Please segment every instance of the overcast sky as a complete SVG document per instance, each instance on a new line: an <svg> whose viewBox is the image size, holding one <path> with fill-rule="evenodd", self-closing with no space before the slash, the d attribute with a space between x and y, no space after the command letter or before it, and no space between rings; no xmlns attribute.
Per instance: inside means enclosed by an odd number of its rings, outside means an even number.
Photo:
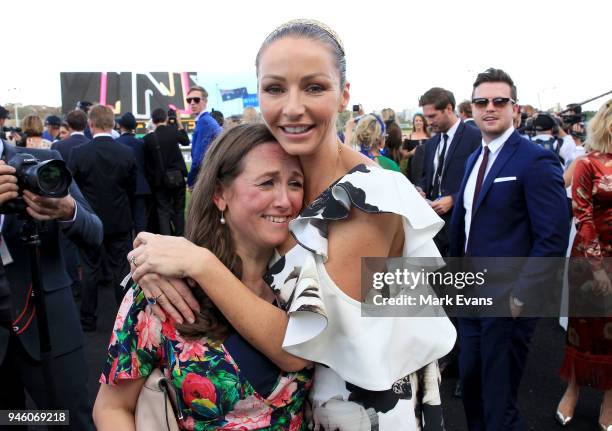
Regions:
<svg viewBox="0 0 612 431"><path fill-rule="evenodd" d="M517 83L519 102L544 107L581 101L612 89L612 57L610 53L612 2L605 0L559 1L452 1L448 0L396 1L348 1L326 0L281 1L249 0L152 2L123 0L81 1L62 0L38 2L12 0L3 3L0 30L3 36L2 58L0 65L0 104L15 102L59 106L61 102L59 71L196 71L201 84L230 88L244 80L244 85L254 87L254 59L260 44L268 33L284 21L295 18L314 18L325 22L339 34L345 45L352 103L362 103L367 111L391 107L397 110L417 108L418 96L432 86L442 86L454 92L458 101L470 97L471 85L477 73L491 66L506 69ZM597 109L609 96L587 105L586 109ZM209 88L211 105L215 105L214 88Z"/></svg>

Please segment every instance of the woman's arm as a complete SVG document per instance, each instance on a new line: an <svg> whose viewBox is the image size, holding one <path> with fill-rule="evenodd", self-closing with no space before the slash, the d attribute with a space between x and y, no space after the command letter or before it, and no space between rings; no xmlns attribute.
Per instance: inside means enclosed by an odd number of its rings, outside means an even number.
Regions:
<svg viewBox="0 0 612 431"><path fill-rule="evenodd" d="M145 382L144 378L134 380L123 380L115 386L105 384L101 384L95 403L93 410L93 419L98 431L135 430L135 418L134 414L139 394Z"/></svg>
<svg viewBox="0 0 612 431"><path fill-rule="evenodd" d="M284 371L292 372L300 370L309 365L308 361L285 352L282 346L288 322L288 316L284 311L262 299L254 293L229 271L209 250L195 245L183 238L162 236L145 233L140 233L135 242L135 248L128 257L137 263L132 266L134 280L145 290L147 297L157 297L161 291L167 298L157 302L165 309L167 304L180 300L180 296L170 283L154 286L140 282L147 273L154 273L167 277L190 278L202 288L238 333Z"/></svg>

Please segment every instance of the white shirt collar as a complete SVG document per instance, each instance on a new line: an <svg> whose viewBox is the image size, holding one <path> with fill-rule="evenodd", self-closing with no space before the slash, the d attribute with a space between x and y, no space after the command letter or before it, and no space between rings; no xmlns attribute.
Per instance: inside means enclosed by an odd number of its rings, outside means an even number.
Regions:
<svg viewBox="0 0 612 431"><path fill-rule="evenodd" d="M510 126L502 135L497 138L493 139L488 145L490 152L494 154L498 153L501 149L503 145L514 131L515 130L513 126ZM483 147L487 146L483 138L482 143Z"/></svg>
<svg viewBox="0 0 612 431"><path fill-rule="evenodd" d="M80 131L74 131L70 134L71 136L76 135L80 135L84 136L84 132Z"/></svg>
<svg viewBox="0 0 612 431"><path fill-rule="evenodd" d="M109 133L100 133L93 135L93 138L106 136L107 137L111 137L113 136Z"/></svg>
<svg viewBox="0 0 612 431"><path fill-rule="evenodd" d="M454 124L449 129L447 132L445 132L448 136L449 137L448 141L449 145L452 141L454 136L458 128L460 123L460 119L457 117L455 117L456 120Z"/></svg>

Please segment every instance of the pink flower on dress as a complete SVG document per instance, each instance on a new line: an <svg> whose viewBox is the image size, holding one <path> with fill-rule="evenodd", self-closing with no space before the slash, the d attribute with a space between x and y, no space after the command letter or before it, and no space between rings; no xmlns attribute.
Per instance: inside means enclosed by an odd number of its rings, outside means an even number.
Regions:
<svg viewBox="0 0 612 431"><path fill-rule="evenodd" d="M195 341L181 339L179 343L175 346L182 351L179 356L179 360L183 362L190 360L190 359L203 358L204 354L208 349L204 344L203 346L202 340L193 340Z"/></svg>
<svg viewBox="0 0 612 431"><path fill-rule="evenodd" d="M295 374L290 377L285 376L281 377L273 392L268 396L267 400L272 406L276 407L280 407L284 406L290 402L293 394L297 389L297 384L294 380L295 378Z"/></svg>
<svg viewBox="0 0 612 431"><path fill-rule="evenodd" d="M262 399L258 398L254 394L247 398L239 401L234 405L234 409L224 417L229 423L218 429L223 431L236 430L253 430L270 426L271 420L272 408L266 404Z"/></svg>
<svg viewBox="0 0 612 431"><path fill-rule="evenodd" d="M117 313L110 339L109 345L114 345L117 339L116 332L122 329L127 315L133 303L133 291L130 289L124 297Z"/></svg>
<svg viewBox="0 0 612 431"><path fill-rule="evenodd" d="M185 402L188 406L191 406L194 400L208 400L213 406L216 402L217 398L216 389L213 383L207 378L194 373L189 373L185 378L182 385L182 391Z"/></svg>
<svg viewBox="0 0 612 431"><path fill-rule="evenodd" d="M161 321L156 316L151 313L151 307L147 306L145 310L138 313L137 319L137 323L135 327L136 334L138 335L138 340L137 349L143 349L152 350L153 347L159 347L161 335Z"/></svg>
<svg viewBox="0 0 612 431"><path fill-rule="evenodd" d="M162 323L162 333L164 337L170 340L175 341L177 338L176 327L175 329L174 324L169 318L165 318L167 319Z"/></svg>

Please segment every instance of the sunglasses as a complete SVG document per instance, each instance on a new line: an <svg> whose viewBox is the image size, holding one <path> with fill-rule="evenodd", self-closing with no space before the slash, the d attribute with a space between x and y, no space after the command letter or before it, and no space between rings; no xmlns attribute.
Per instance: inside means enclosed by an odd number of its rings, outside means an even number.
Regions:
<svg viewBox="0 0 612 431"><path fill-rule="evenodd" d="M194 103L199 104L201 100L201 98L199 97L193 97L189 98L186 98L187 103L190 104L193 102Z"/></svg>
<svg viewBox="0 0 612 431"><path fill-rule="evenodd" d="M502 108L506 106L510 101L512 104L517 103L513 99L505 97L496 97L491 99L485 98L474 98L471 103L480 108L486 108L489 104L489 102L492 102L493 106L497 108Z"/></svg>

